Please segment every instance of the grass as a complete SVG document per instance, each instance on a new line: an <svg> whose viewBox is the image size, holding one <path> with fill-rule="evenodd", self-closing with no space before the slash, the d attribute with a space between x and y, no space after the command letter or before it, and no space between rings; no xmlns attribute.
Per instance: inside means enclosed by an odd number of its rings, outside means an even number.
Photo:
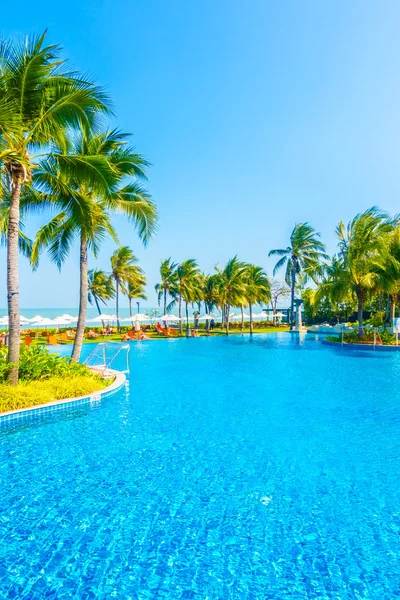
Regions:
<svg viewBox="0 0 400 600"><path fill-rule="evenodd" d="M254 334L261 334L289 331L289 326L267 326L254 329ZM121 335L116 333L108 336L100 336L94 339L85 339L83 343L86 344L96 343L105 341L122 342ZM151 340L169 339L152 330L145 332ZM47 344L47 339L42 336L38 336L32 340L32 346L42 345L42 346ZM243 334L249 334L250 332L249 325L243 329L243 331L238 328L230 329L230 335ZM225 335L225 329L218 328L208 332L208 335L213 336L218 336ZM205 329L199 329L199 337L205 336L207 333ZM186 337L186 330L184 326L182 336L178 333L175 337ZM127 331L128 327L122 327L120 331ZM74 340L70 340L65 344L72 344ZM22 341L25 336L21 336ZM55 334L57 338L57 333L55 333Z"/></svg>
<svg viewBox="0 0 400 600"><path fill-rule="evenodd" d="M25 383L21 383L16 386L10 386L6 383L0 384L0 413L12 410L31 407L47 403L58 400L89 395L104 388L111 383L97 376L89 377L85 375L78 375L69 378L55 377L42 381L36 381Z"/></svg>

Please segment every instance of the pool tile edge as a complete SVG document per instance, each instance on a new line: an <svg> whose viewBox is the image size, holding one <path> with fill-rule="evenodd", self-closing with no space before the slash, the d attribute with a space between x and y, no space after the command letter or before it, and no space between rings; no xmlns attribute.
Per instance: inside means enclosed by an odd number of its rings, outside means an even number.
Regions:
<svg viewBox="0 0 400 600"><path fill-rule="evenodd" d="M109 370L109 373L115 376L113 383L103 390L98 391L86 396L58 400L45 404L28 408L23 408L5 412L0 414L0 430L5 429L15 424L35 420L41 417L58 411L62 412L83 405L100 402L103 399L117 392L125 385L126 377L123 372Z"/></svg>

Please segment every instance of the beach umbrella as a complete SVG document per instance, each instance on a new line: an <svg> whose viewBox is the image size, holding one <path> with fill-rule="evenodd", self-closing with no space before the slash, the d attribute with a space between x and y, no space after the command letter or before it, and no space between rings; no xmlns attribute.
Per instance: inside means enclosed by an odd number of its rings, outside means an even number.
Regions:
<svg viewBox="0 0 400 600"><path fill-rule="evenodd" d="M166 321L178 321L183 320L175 315L165 314L159 318L159 320Z"/></svg>
<svg viewBox="0 0 400 600"><path fill-rule="evenodd" d="M54 324L53 320L46 317L42 318L39 318L41 319L36 321L32 323L31 322L31 326L35 327L44 326L46 330L47 328L47 326L54 326Z"/></svg>
<svg viewBox="0 0 400 600"><path fill-rule="evenodd" d="M253 318L260 318L267 319L268 317L267 313L263 312L259 313L255 313L253 314Z"/></svg>
<svg viewBox="0 0 400 600"><path fill-rule="evenodd" d="M116 319L116 316L114 315L105 314L101 314L96 317L92 319L89 320L89 322L94 323L100 323L104 321L111 321Z"/></svg>
<svg viewBox="0 0 400 600"><path fill-rule="evenodd" d="M38 321L42 319L42 316L41 315L37 315L34 317L29 319L29 322L34 323L32 322Z"/></svg>
<svg viewBox="0 0 400 600"><path fill-rule="evenodd" d="M210 320L216 318L212 315L208 314L204 314L204 315L199 317L198 320Z"/></svg>
<svg viewBox="0 0 400 600"><path fill-rule="evenodd" d="M242 317L241 314L235 314L229 318L231 318L233 320L241 320ZM248 319L251 317L245 313L243 315L244 320Z"/></svg>
<svg viewBox="0 0 400 600"><path fill-rule="evenodd" d="M66 322L73 321L71 322L77 321L78 317L75 317L66 313L65 313L59 317L56 317L56 319L60 319L61 318L65 320Z"/></svg>
<svg viewBox="0 0 400 600"><path fill-rule="evenodd" d="M281 312L278 312L274 313L274 316L280 318L286 316Z"/></svg>
<svg viewBox="0 0 400 600"><path fill-rule="evenodd" d="M137 313L139 314L136 314L131 317L126 318L122 320L123 322L136 321L147 321L151 319L146 315L141 313Z"/></svg>

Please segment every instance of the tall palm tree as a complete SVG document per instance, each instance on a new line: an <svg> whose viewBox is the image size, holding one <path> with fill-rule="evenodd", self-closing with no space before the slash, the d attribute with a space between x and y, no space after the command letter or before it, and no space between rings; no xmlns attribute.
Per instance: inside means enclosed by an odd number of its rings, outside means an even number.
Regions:
<svg viewBox="0 0 400 600"><path fill-rule="evenodd" d="M95 304L100 316L101 312L100 303L106 305L107 301L113 299L115 296L115 289L110 275L103 271L98 269L91 269L88 273L88 300L91 305Z"/></svg>
<svg viewBox="0 0 400 600"><path fill-rule="evenodd" d="M88 284L88 250L92 250L96 255L106 235L110 235L115 242L119 241L111 222L111 214L122 214L130 220L136 228L140 239L146 243L155 230L157 211L148 194L135 179L145 177L146 161L126 144L126 135L116 130L93 134L82 129L70 142L68 158L83 162L84 168L79 176L71 177L65 169L52 158L41 162L36 174L38 183L47 195L48 202L61 211L39 230L32 252L32 263L36 266L41 248L47 245L51 258L59 268L67 256L75 237L79 238L80 246L80 287L79 316L71 361L78 361L80 357L87 312Z"/></svg>
<svg viewBox="0 0 400 600"><path fill-rule="evenodd" d="M284 249L274 249L269 252L269 256L279 256L281 257L275 266L273 273L275 275L279 269L286 266L285 281L291 288L291 329L295 328L295 312L294 308L295 300L295 290L297 281L300 275L301 275L304 282L309 278L315 279L321 272L321 260L329 258L325 253L325 246L319 239L320 235L307 223L300 223L295 226L290 237L290 245Z"/></svg>
<svg viewBox="0 0 400 600"><path fill-rule="evenodd" d="M314 295L313 303L317 303L324 297L336 303L346 301L350 296L356 297L360 338L364 336L363 316L364 306L367 299L376 289L382 278L383 258L387 256L388 235L393 231L396 221L388 218L387 214L373 207L358 215L345 226L341 221L335 231L339 240L339 253L326 270L326 274Z"/></svg>
<svg viewBox="0 0 400 600"><path fill-rule="evenodd" d="M392 232L383 237L384 242L382 249L373 264L372 269L377 273L377 292L383 292L388 295L389 303L389 323L393 325L396 312L396 304L400 294L400 227L396 226Z"/></svg>
<svg viewBox="0 0 400 600"><path fill-rule="evenodd" d="M142 269L137 264L138 260L134 255L132 250L127 246L121 246L115 250L111 257L111 276L115 282L116 296L116 311L118 331L120 331L119 308L119 290L127 296L127 288L130 281L136 281L143 273Z"/></svg>
<svg viewBox="0 0 400 600"><path fill-rule="evenodd" d="M257 304L266 303L271 301L271 289L269 280L262 268L255 265L247 265L245 276L245 296L249 305L250 321L250 334L253 334L253 304Z"/></svg>
<svg viewBox="0 0 400 600"><path fill-rule="evenodd" d="M246 272L247 265L235 256L227 262L226 266L221 270L217 268L217 272L219 280L218 284L219 288L219 303L222 308L223 314L225 321L226 334L229 335L229 320L230 310L232 306L243 306L246 302L245 290Z"/></svg>
<svg viewBox="0 0 400 600"><path fill-rule="evenodd" d="M35 184L35 167L39 156L50 155L54 144L60 148L65 149L66 132L80 125L90 126L98 113L107 111L108 100L100 89L81 75L67 70L64 60L60 59L61 48L56 45L44 45L45 38L45 34L17 44L6 40L0 41L0 166L5 180L11 192L7 231L7 293L9 324L8 360L12 365L9 375L9 382L15 385L18 381L19 345L20 341L20 315L18 269L18 255L21 194L25 187ZM72 173L76 164L72 160L64 166ZM54 160L62 162L65 156L61 150Z"/></svg>
<svg viewBox="0 0 400 600"><path fill-rule="evenodd" d="M171 258L162 261L160 267L160 272L161 282L155 285L155 290L158 296L158 301L159 305L162 297L163 299L163 314L166 314L167 310L167 299L168 295L172 295L174 299L176 295L177 270L177 263L172 262Z"/></svg>
<svg viewBox="0 0 400 600"><path fill-rule="evenodd" d="M188 304L200 301L202 297L202 288L201 273L199 268L195 259L187 259L177 266L177 276L176 289L178 296L180 324L180 331L182 334L182 299L185 303L186 317L186 327L187 336L189 333L189 321Z"/></svg>
<svg viewBox="0 0 400 600"><path fill-rule="evenodd" d="M359 335L364 337L363 316L364 305L368 296L374 288L378 279L376 264L386 252L387 234L391 233L397 224L397 218L391 220L387 214L375 206L362 213L355 216L353 220L348 223L347 228L341 221L337 226L336 231L339 242L339 256L342 262L343 268L346 272L348 281L357 299L358 309Z"/></svg>
<svg viewBox="0 0 400 600"><path fill-rule="evenodd" d="M140 299L147 300L147 295L145 294L146 278L142 270L138 268L138 271L136 275L127 281L126 294L128 298L129 304L130 317L133 317L132 310L132 300L136 299Z"/></svg>

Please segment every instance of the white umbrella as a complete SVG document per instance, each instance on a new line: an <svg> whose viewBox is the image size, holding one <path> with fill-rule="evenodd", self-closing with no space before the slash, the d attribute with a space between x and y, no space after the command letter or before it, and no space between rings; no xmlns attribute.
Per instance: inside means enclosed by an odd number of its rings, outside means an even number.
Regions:
<svg viewBox="0 0 400 600"><path fill-rule="evenodd" d="M267 319L268 315L266 313L262 312L260 313L255 313L253 314L253 318L260 318Z"/></svg>
<svg viewBox="0 0 400 600"><path fill-rule="evenodd" d="M94 323L100 323L104 321L111 321L116 319L116 315L101 314L94 318L89 320L89 322Z"/></svg>
<svg viewBox="0 0 400 600"><path fill-rule="evenodd" d="M182 320L182 319L176 316L172 315L165 314L159 318L159 320L164 321L177 321Z"/></svg>
<svg viewBox="0 0 400 600"><path fill-rule="evenodd" d="M286 316L281 312L278 312L274 313L274 316L280 318Z"/></svg>
<svg viewBox="0 0 400 600"><path fill-rule="evenodd" d="M54 319L52 321L53 324L59 326L65 325L69 325L71 324L71 320L70 319L66 319L61 316L59 317L57 317Z"/></svg>
<svg viewBox="0 0 400 600"><path fill-rule="evenodd" d="M199 317L198 320L210 320L214 318L216 318L212 315L208 314L204 314L204 315Z"/></svg>
<svg viewBox="0 0 400 600"><path fill-rule="evenodd" d="M36 321L38 321L42 319L42 316L40 315L36 315L36 316L28 320L32 323Z"/></svg>
<svg viewBox="0 0 400 600"><path fill-rule="evenodd" d="M71 321L76 321L77 319L77 317L75 317L66 313L62 315L60 316L62 317L56 317L56 319L60 319L61 318L65 320L66 322Z"/></svg>
<svg viewBox="0 0 400 600"><path fill-rule="evenodd" d="M231 318L233 320L241 320L242 317L241 314L235 314L229 318ZM244 313L243 316L244 320L249 319L250 317L250 316Z"/></svg>
<svg viewBox="0 0 400 600"><path fill-rule="evenodd" d="M144 314L138 313L138 314L131 316L133 317L129 317L122 319L121 318L121 322L143 321L147 321L150 320L148 316Z"/></svg>
<svg viewBox="0 0 400 600"><path fill-rule="evenodd" d="M46 317L45 318L41 318L41 319L30 324L35 327L41 326L45 326L45 327L49 326L53 326L54 324L53 320L50 319Z"/></svg>

